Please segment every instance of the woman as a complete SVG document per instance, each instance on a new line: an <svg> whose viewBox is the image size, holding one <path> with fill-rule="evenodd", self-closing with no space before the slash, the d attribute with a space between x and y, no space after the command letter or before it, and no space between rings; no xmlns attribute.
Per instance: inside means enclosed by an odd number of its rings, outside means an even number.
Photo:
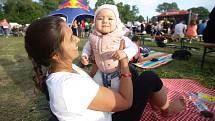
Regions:
<svg viewBox="0 0 215 121"><path fill-rule="evenodd" d="M77 36L78 36L77 31L78 33L77 29L78 27L77 20L74 20L73 24L72 25L72 30L74 35Z"/></svg>
<svg viewBox="0 0 215 121"><path fill-rule="evenodd" d="M189 25L187 30L186 35L189 39L190 41L190 43L192 43L192 39L196 37L197 35L197 26L196 19L195 21L194 19L190 21L190 25Z"/></svg>
<svg viewBox="0 0 215 121"><path fill-rule="evenodd" d="M131 79L131 75L129 70L127 57L123 58L125 53L121 50L116 51L113 55L113 59L118 59L120 64L120 72L121 74L119 92L112 91L112 90L102 86L100 86L92 80L92 78L78 67L72 63L79 56L78 49L79 38L73 35L71 30L63 20L55 16L51 16L39 19L34 22L28 27L25 38L25 47L29 57L32 61L36 75L35 81L38 88L48 96L51 110L58 120L65 121L138 121L146 104L148 98L150 98L151 102L165 113L166 112L171 112L175 109L182 110L181 102L178 100L173 103L169 104L167 98L165 89L157 75L148 72L140 76L139 78L146 77L146 80L138 81L138 78L134 83L134 91ZM47 72L43 72L42 66L43 67L47 68ZM150 76L152 78L147 77L144 75ZM112 112L118 112L113 114ZM138 92L142 94L137 94ZM122 58L120 61L119 58Z"/></svg>

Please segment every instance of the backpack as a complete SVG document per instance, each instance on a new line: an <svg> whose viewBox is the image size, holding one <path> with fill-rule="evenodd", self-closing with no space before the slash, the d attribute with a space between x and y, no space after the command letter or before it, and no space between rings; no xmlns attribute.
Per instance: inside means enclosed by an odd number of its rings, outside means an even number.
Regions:
<svg viewBox="0 0 215 121"><path fill-rule="evenodd" d="M191 58L192 54L187 50L177 50L173 53L172 57L173 59L182 60L187 60L187 61Z"/></svg>

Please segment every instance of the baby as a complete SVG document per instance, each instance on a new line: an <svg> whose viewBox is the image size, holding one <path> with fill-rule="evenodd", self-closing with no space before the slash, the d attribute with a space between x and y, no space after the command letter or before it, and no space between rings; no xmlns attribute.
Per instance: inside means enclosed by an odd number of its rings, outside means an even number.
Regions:
<svg viewBox="0 0 215 121"><path fill-rule="evenodd" d="M90 56L95 60L95 65L94 63L90 74L98 84L108 87L110 87L115 90L118 90L119 84L119 77L120 75L118 67L118 61L113 59L112 54L119 49L125 52L124 57L126 57L127 56L129 60L134 56L136 55L138 50L136 45L127 37L124 35L127 34L127 28L122 24L120 19L119 17L119 13L116 6L112 5L106 4L101 6L96 10L95 15L94 21L95 25L92 32L89 37L89 40L85 45L83 49L81 61L85 65L87 64Z"/></svg>

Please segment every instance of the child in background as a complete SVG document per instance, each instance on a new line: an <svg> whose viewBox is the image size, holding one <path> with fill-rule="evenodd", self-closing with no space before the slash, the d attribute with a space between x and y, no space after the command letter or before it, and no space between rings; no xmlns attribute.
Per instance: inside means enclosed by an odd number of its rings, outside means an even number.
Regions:
<svg viewBox="0 0 215 121"><path fill-rule="evenodd" d="M147 57L149 52L150 52L150 49L146 47L141 47L141 41L139 37L135 35L132 37L132 42L133 42L137 45L138 49L138 53L132 58L131 57L130 63L139 63L143 61L145 56L146 57Z"/></svg>
<svg viewBox="0 0 215 121"><path fill-rule="evenodd" d="M96 10L95 15L94 21L95 25L92 32L89 37L89 40L85 45L83 49L82 56L82 64L86 65L87 63L88 65L89 58L90 56L94 58L95 62L92 67L91 73L90 74L92 78L93 76L97 83L106 87L110 87L115 90L118 90L119 86L119 73L118 60L114 60L112 56L113 55L115 51L120 49L124 56L128 56L129 61L133 56L135 56L137 52L137 46L127 37L124 35L128 32L127 31L126 27L122 24L120 19L119 17L119 13L116 6L114 5L110 5L106 4L101 6ZM123 51L127 54L125 55L122 51Z"/></svg>

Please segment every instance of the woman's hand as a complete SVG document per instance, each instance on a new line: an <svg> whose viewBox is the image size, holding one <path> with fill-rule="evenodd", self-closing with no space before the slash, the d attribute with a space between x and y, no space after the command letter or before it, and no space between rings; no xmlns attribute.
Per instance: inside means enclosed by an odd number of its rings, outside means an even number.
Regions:
<svg viewBox="0 0 215 121"><path fill-rule="evenodd" d="M127 58L127 57L126 53L122 50L118 50L117 51L116 50L112 56L114 58L112 59L119 60L119 61L125 58Z"/></svg>

